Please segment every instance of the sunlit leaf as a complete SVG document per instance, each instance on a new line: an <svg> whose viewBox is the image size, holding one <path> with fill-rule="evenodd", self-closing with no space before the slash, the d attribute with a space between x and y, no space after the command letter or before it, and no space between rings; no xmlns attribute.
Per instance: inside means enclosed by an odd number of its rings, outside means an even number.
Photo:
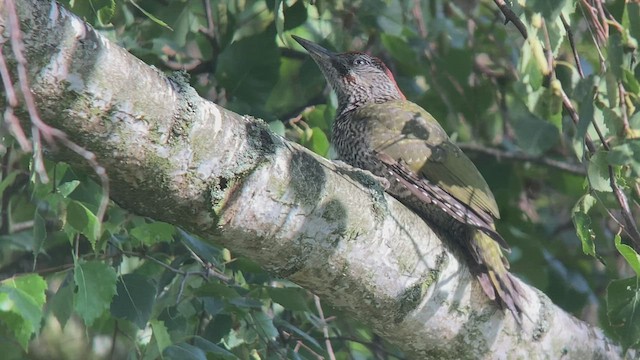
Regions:
<svg viewBox="0 0 640 360"><path fill-rule="evenodd" d="M635 272L636 272L636 276L640 277L640 255L631 247L627 245L622 243L620 235L615 235L615 244L616 248Z"/></svg>
<svg viewBox="0 0 640 360"><path fill-rule="evenodd" d="M45 292L47 285L43 278L36 274L22 275L24 276L13 277L5 280L0 283L0 322L7 324L22 347L26 349L27 343L31 336L40 329L40 322L42 318L42 311L45 300Z"/></svg>

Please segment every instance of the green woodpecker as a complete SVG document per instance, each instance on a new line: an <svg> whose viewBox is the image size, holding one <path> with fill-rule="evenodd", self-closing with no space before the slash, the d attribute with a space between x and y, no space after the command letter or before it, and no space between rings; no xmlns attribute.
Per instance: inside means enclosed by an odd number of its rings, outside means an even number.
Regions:
<svg viewBox="0 0 640 360"><path fill-rule="evenodd" d="M366 170L388 181L387 191L431 224L450 235L467 259L485 294L502 308L506 307L520 323L523 310L522 291L508 271L509 264L502 251L510 248L495 228L494 219L499 217L499 211L492 193L484 179L472 162L450 139L438 122L425 110L416 104L407 100L398 87L392 74L381 60L360 52L333 53L310 41L294 36L295 40L305 48L319 67L338 98L338 108L332 131L332 142L339 160Z"/></svg>

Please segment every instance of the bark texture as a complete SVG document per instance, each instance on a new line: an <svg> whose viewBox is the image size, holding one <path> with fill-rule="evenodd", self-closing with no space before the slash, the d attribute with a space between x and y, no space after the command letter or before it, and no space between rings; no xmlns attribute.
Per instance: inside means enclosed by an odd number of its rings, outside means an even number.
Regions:
<svg viewBox="0 0 640 360"><path fill-rule="evenodd" d="M180 75L168 77L153 69L103 37L53 1L17 0L31 85L42 119L67 133L69 138L93 152L110 177L111 198L122 207L145 216L171 223L252 259L277 276L285 277L319 295L326 302L373 328L376 332L402 348L409 357L417 359L597 358L614 359L623 357L621 349L606 338L600 330L578 320L552 304L543 293L522 283L528 299L523 327L487 300L469 271L422 220L392 198L367 173L334 164L271 133L261 120L235 114L199 97ZM85 160L62 150L54 155L76 167L87 167ZM0 0L0 27L6 40L9 30L5 3ZM1 48L14 70L16 60L7 42ZM27 126L29 119L24 112L21 117Z"/></svg>

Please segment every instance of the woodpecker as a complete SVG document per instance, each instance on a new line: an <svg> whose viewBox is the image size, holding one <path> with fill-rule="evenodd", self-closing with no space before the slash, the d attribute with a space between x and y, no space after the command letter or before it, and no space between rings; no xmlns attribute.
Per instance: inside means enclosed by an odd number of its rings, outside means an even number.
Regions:
<svg viewBox="0 0 640 360"><path fill-rule="evenodd" d="M523 311L523 292L509 272L509 263L502 251L509 251L509 246L495 228L494 221L499 218L499 211L493 195L486 182L471 160L453 143L435 118L420 106L406 99L386 65L379 59L360 52L333 53L310 41L293 35L296 41L308 51L337 95L338 105L331 138L338 159L352 166L367 170L379 177L386 179L386 191L438 229L450 235L467 260L471 272L476 276L484 293L500 307L508 309L520 324Z"/></svg>

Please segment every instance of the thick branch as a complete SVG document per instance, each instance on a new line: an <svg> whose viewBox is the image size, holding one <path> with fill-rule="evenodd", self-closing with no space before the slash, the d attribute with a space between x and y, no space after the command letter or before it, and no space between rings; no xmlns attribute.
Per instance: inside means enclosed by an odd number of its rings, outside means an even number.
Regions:
<svg viewBox="0 0 640 360"><path fill-rule="evenodd" d="M93 152L110 177L112 199L123 207L137 213L174 224L250 258L277 275L288 278L319 295L324 301L372 327L375 331L401 347L411 358L516 358L549 357L620 358L621 350L597 329L579 321L553 305L545 295L523 284L528 300L523 328L488 301L471 275L421 219L384 193L372 178L357 170L342 168L272 134L261 121L231 113L199 97L181 78L167 78L105 39L75 17L49 1L23 0L18 2L33 93L43 120L67 133L69 138ZM87 166L84 160L71 153L57 153L75 167ZM0 29L7 16L0 2ZM4 49L11 70L16 60Z"/></svg>

